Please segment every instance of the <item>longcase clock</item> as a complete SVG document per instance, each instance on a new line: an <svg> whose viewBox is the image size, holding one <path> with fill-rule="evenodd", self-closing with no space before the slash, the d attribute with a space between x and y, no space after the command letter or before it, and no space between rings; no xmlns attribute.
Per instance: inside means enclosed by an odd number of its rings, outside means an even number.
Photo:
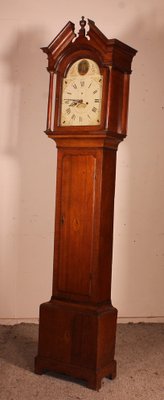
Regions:
<svg viewBox="0 0 164 400"><path fill-rule="evenodd" d="M111 284L114 200L116 161L116 154L118 145L126 136L128 106L129 82L131 71L131 62L137 51L116 39L108 40L92 21L88 20L89 30L86 34L86 20L81 17L79 35L75 35L73 23L69 22L48 47L44 47L43 51L48 55L48 69L50 77L46 134L55 141L58 149L55 229L54 256L53 289L51 300L40 306L39 337L38 354L35 360L35 372L40 374L47 370L51 370L78 378L86 380L89 388L97 390L101 387L101 381L103 377L114 378L116 374L116 362L114 358L116 330L117 310L111 304ZM54 92L54 74L56 74L56 88Z"/></svg>

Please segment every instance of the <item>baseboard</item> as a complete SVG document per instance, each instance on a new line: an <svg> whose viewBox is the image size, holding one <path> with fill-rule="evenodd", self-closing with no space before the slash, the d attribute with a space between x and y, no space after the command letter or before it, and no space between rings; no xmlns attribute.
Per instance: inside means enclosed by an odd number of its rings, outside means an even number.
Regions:
<svg viewBox="0 0 164 400"><path fill-rule="evenodd" d="M157 316L153 317L118 317L118 323L142 323L164 323L164 316ZM13 325L23 323L31 323L38 324L39 322L39 318L0 318L0 325Z"/></svg>
<svg viewBox="0 0 164 400"><path fill-rule="evenodd" d="M22 323L31 323L38 324L39 322L39 318L0 318L0 325L14 325Z"/></svg>
<svg viewBox="0 0 164 400"><path fill-rule="evenodd" d="M140 322L145 323L164 323L164 316L156 316L152 317L118 317L118 323L142 323Z"/></svg>

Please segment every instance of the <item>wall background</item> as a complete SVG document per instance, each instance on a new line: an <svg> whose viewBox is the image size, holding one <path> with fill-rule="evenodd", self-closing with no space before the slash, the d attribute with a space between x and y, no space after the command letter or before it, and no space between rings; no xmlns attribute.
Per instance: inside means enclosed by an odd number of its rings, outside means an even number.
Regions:
<svg viewBox="0 0 164 400"><path fill-rule="evenodd" d="M132 67L128 137L119 147L118 156L115 207L113 273L113 303L119 310L119 317L138 318L153 317L157 320L164 315L163 287L164 277L164 159L163 155L164 141L164 81L163 77L164 65L164 5L163 0L144 0L100 0L67 1L43 0L38 1L32 0L1 0L0 33L1 40L0 49L0 97L1 123L0 146L0 300L0 318L37 318L39 303L49 300L51 293L53 250L54 189L55 183L56 151L54 143L42 133L45 128L48 84L47 62L46 57L40 50L41 46L48 45L69 20L75 22L79 30L78 22L82 15L93 19L107 37L115 37L137 49L139 54L134 58Z"/></svg>

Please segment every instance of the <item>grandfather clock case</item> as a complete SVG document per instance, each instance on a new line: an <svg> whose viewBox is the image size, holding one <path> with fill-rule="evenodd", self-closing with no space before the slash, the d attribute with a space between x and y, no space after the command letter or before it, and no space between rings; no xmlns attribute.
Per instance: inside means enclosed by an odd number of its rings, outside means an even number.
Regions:
<svg viewBox="0 0 164 400"><path fill-rule="evenodd" d="M118 145L126 136L129 92L129 82L131 71L131 63L136 50L115 39L107 39L97 27L94 22L88 19L88 31L86 31L86 20L82 17L78 34L76 36L74 24L70 21L50 44L42 49L48 56L48 70L50 77L46 134L56 142L57 148L57 175L54 255L53 288L51 300L40 305L39 335L38 354L35 360L35 372L39 374L49 370L64 374L87 381L88 387L96 390L100 389L102 378L107 377L113 379L116 375L115 347L117 310L112 306L111 297L112 250L113 242L113 224L116 160L116 156ZM56 77L56 88L54 84L54 73Z"/></svg>

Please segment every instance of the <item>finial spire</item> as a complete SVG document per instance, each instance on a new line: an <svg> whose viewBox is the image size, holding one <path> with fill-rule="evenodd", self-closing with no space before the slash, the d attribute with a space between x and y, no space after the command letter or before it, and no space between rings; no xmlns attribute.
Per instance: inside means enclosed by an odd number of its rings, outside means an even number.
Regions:
<svg viewBox="0 0 164 400"><path fill-rule="evenodd" d="M79 36L81 36L85 37L85 30L86 22L84 16L82 16L82 17L79 23L80 23L81 28L80 28L79 32Z"/></svg>

